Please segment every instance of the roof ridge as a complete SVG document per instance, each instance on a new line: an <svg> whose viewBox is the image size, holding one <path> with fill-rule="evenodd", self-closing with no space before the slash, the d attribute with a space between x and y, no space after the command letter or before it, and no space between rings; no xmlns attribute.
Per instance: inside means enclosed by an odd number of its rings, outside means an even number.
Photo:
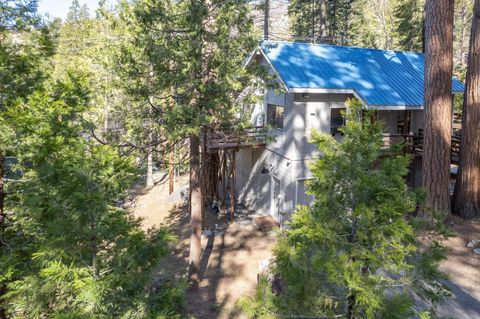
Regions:
<svg viewBox="0 0 480 319"><path fill-rule="evenodd" d="M298 41L292 42L294 41L287 41L281 40L283 41L273 40L264 40L259 44L262 45L265 43L271 43L292 44L296 44L312 46L334 47L343 48L354 49L374 51L388 52L403 53L408 53L417 55L422 56L426 55L425 54L421 52L409 51L395 50L387 49L369 48L354 46L339 45L335 44L319 43L315 43Z"/></svg>

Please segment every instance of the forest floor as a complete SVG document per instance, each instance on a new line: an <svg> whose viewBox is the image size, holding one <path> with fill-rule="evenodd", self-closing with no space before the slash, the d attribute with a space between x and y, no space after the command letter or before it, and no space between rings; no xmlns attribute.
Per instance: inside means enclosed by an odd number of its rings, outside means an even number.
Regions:
<svg viewBox="0 0 480 319"><path fill-rule="evenodd" d="M252 295L255 291L259 263L272 255L272 251L275 241L274 234L261 232L254 225L253 219L257 216L253 212L241 211L234 224L229 225L223 215L218 216L209 210L206 211L206 227L214 231L212 236L202 236L202 254L201 267L202 279L198 290L188 289L186 297L185 312L184 316L198 319L215 318L244 318L237 306L237 302L240 297ZM131 211L138 217L142 218L145 229L152 227L169 227L178 237L178 241L172 248L172 253L162 261L156 272L157 277L184 279L187 273L190 229L188 208L185 204L185 200L188 195L188 179L182 178L176 184L177 189L172 195L168 195L168 183L158 183L155 187L148 189L139 186L131 192L136 201ZM447 259L441 263L440 270L449 276L446 282L452 292L452 297L437 307L437 314L444 318L469 319L480 318L480 255L475 255L472 248L466 247L466 243L473 239L480 239L480 222L467 222L457 219L451 227L455 235L444 241L448 251ZM430 306L419 299L418 307L426 309Z"/></svg>
<svg viewBox="0 0 480 319"><path fill-rule="evenodd" d="M201 269L202 279L197 290L187 289L184 317L190 317L198 319L225 318L245 318L237 306L238 299L245 296L251 296L255 291L257 280L258 266L261 261L271 256L275 238L273 232L267 233L257 230L254 224L255 213L239 209L236 223L229 225L224 215L218 216L208 209L205 213L206 226L214 232L211 236L202 236L202 250ZM135 202L133 209L135 216L143 218L143 224L146 229L152 227L168 227L179 237L169 256L163 259L155 275L165 278L186 278L188 263L190 229L188 208L183 199L188 196L187 179L180 179L177 184L177 189L172 195L168 195L168 183L159 183L151 189L138 188L134 190Z"/></svg>
<svg viewBox="0 0 480 319"><path fill-rule="evenodd" d="M454 218L454 222L450 229L453 231L454 236L447 238L443 243L448 249L447 259L440 264L439 270L446 274L449 278L446 282L452 293L452 297L442 304L438 306L437 312L439 316L448 318L469 319L480 318L480 255L474 254L472 248L466 247L467 243L474 239L480 240L480 221L465 221L459 218Z"/></svg>

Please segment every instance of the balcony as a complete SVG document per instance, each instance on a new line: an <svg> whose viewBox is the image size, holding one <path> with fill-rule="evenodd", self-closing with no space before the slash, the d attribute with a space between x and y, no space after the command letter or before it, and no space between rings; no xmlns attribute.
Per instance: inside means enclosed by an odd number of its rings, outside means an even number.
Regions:
<svg viewBox="0 0 480 319"><path fill-rule="evenodd" d="M247 128L242 131L235 131L221 130L210 128L206 129L205 134L206 148L209 153L222 149L237 149L253 147L262 147L266 145L268 131L266 127L260 126L252 127Z"/></svg>

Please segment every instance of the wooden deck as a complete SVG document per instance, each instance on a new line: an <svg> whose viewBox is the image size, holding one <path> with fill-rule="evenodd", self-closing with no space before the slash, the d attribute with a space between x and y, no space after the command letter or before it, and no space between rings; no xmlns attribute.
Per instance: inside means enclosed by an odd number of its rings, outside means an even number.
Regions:
<svg viewBox="0 0 480 319"><path fill-rule="evenodd" d="M261 147L266 145L267 137L267 129L264 127L251 127L246 129L241 132L233 131L215 131L211 129L206 131L206 147L208 152L214 152L221 149L238 149L252 147Z"/></svg>
<svg viewBox="0 0 480 319"><path fill-rule="evenodd" d="M423 135L409 134L384 134L384 144L386 149L394 145L403 145L403 151L406 153L413 154L414 156L421 157L423 156ZM453 134L452 138L451 157L451 163L459 165L460 151L460 137Z"/></svg>

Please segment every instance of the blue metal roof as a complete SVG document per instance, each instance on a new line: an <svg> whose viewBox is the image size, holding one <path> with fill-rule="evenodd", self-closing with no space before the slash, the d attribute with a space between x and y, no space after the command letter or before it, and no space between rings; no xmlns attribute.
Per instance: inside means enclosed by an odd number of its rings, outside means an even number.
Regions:
<svg viewBox="0 0 480 319"><path fill-rule="evenodd" d="M421 107L424 103L424 55L419 53L337 46L301 43L265 41L261 45L261 49L288 89L333 89L352 90L370 106L392 106ZM465 86L454 77L452 87L454 92L463 92Z"/></svg>

